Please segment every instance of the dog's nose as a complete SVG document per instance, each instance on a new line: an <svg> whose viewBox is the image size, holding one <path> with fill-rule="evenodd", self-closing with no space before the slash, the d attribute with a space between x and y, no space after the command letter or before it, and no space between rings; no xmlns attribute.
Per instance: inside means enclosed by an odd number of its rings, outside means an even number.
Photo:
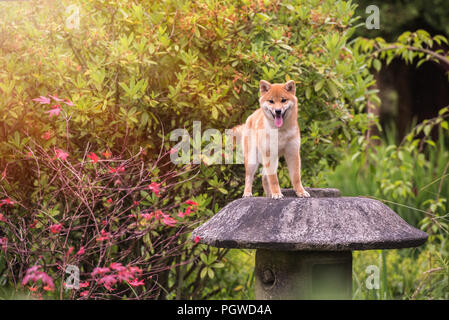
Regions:
<svg viewBox="0 0 449 320"><path fill-rule="evenodd" d="M282 110L280 109L276 109L275 112L276 115L280 116L282 114Z"/></svg>

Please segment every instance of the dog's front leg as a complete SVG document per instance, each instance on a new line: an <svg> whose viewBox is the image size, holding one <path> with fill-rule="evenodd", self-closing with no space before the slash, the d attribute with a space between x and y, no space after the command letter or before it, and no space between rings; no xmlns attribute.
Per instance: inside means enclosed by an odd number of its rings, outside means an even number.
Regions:
<svg viewBox="0 0 449 320"><path fill-rule="evenodd" d="M279 158L275 157L264 156L262 160L263 164L263 170L262 175L266 178L270 192L271 198L275 199L279 199L283 198L280 188L277 175L278 159Z"/></svg>
<svg viewBox="0 0 449 320"><path fill-rule="evenodd" d="M287 163L288 168L291 182L294 189L298 197L310 197L310 195L304 188L301 181L301 165L300 152L299 147L295 148L291 148L288 152L286 152L284 156Z"/></svg>

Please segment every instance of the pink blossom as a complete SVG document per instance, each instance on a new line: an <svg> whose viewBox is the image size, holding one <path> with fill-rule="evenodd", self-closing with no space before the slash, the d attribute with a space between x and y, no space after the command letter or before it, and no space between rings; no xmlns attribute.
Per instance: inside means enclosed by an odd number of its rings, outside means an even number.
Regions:
<svg viewBox="0 0 449 320"><path fill-rule="evenodd" d="M0 221L3 222L7 222L6 218L4 217L2 213L0 213Z"/></svg>
<svg viewBox="0 0 449 320"><path fill-rule="evenodd" d="M140 215L142 216L140 217L142 217L146 220L148 221L151 220L152 216L153 218L153 213L144 213Z"/></svg>
<svg viewBox="0 0 449 320"><path fill-rule="evenodd" d="M102 153L102 155L107 159L109 159L112 155L112 153L108 150Z"/></svg>
<svg viewBox="0 0 449 320"><path fill-rule="evenodd" d="M117 275L117 279L120 281L129 281L130 278L133 277L133 274L131 273L125 268L125 269L118 272Z"/></svg>
<svg viewBox="0 0 449 320"><path fill-rule="evenodd" d="M49 228L50 232L52 232L54 234L58 234L62 229L62 224L52 224Z"/></svg>
<svg viewBox="0 0 449 320"><path fill-rule="evenodd" d="M121 271L126 270L126 266L125 268L121 263L116 263L114 262L110 264L110 268L113 270L117 271Z"/></svg>
<svg viewBox="0 0 449 320"><path fill-rule="evenodd" d="M53 160L56 159L66 160L69 155L69 154L61 149L55 149L55 154L56 152L55 158L54 156Z"/></svg>
<svg viewBox="0 0 449 320"><path fill-rule="evenodd" d="M48 131L44 133L41 137L45 140L49 140L51 137L51 133L52 132Z"/></svg>
<svg viewBox="0 0 449 320"><path fill-rule="evenodd" d="M26 285L29 281L31 281L35 283L40 280L41 280L43 285L45 285L44 289L48 291L54 289L54 283L52 278L46 273L42 271L39 271L40 266L37 265L30 268L26 271L26 274L22 281L22 285Z"/></svg>
<svg viewBox="0 0 449 320"><path fill-rule="evenodd" d="M79 285L80 288L85 288L90 286L88 285L90 285L88 281L84 282L80 282Z"/></svg>
<svg viewBox="0 0 449 320"><path fill-rule="evenodd" d="M109 170L109 173L115 173L122 172L126 169L122 166L121 166L117 168L115 168L108 166Z"/></svg>
<svg viewBox="0 0 449 320"><path fill-rule="evenodd" d="M156 196L159 196L160 188L160 184L153 182L148 186L148 188L149 190L155 193Z"/></svg>
<svg viewBox="0 0 449 320"><path fill-rule="evenodd" d="M74 106L73 102L71 102L71 101L67 99L63 102L67 105L70 106Z"/></svg>
<svg viewBox="0 0 449 320"><path fill-rule="evenodd" d="M0 200L0 207L4 205L9 205L11 206L15 204L16 203L9 198L5 198L5 199Z"/></svg>
<svg viewBox="0 0 449 320"><path fill-rule="evenodd" d="M199 204L191 200L187 200L185 203L189 205L193 205L196 206Z"/></svg>
<svg viewBox="0 0 449 320"><path fill-rule="evenodd" d="M134 275L136 273L142 274L142 269L138 267L134 266L129 266L128 269L128 271L132 273Z"/></svg>
<svg viewBox="0 0 449 320"><path fill-rule="evenodd" d="M144 279L140 280L140 281L136 278L132 280L133 281L128 282L131 286L135 287L144 285Z"/></svg>
<svg viewBox="0 0 449 320"><path fill-rule="evenodd" d="M88 290L84 290L86 291L81 292L80 295L82 297L88 296L89 291Z"/></svg>
<svg viewBox="0 0 449 320"><path fill-rule="evenodd" d="M91 274L92 278L93 277L97 275L102 275L107 273L110 272L110 269L106 267L95 267Z"/></svg>
<svg viewBox="0 0 449 320"><path fill-rule="evenodd" d="M102 242L100 241L108 240L109 238L109 232L107 232L103 230L100 231L101 236L96 239L96 240Z"/></svg>
<svg viewBox="0 0 449 320"><path fill-rule="evenodd" d="M194 239L194 243L197 244L200 240L201 238L198 236L197 235Z"/></svg>
<svg viewBox="0 0 449 320"><path fill-rule="evenodd" d="M79 255L83 255L85 252L85 250L83 246L82 246L76 254Z"/></svg>
<svg viewBox="0 0 449 320"><path fill-rule="evenodd" d="M176 225L177 221L168 215L164 215L163 219L163 223L167 225L167 226L171 226L172 227Z"/></svg>
<svg viewBox="0 0 449 320"><path fill-rule="evenodd" d="M50 104L51 100L48 98L43 96L39 96L41 97L33 99L32 100L40 103L41 104Z"/></svg>
<svg viewBox="0 0 449 320"><path fill-rule="evenodd" d="M117 283L117 279L115 275L106 275L99 279L98 282L99 284L103 284L105 288L112 292L113 288L111 287Z"/></svg>
<svg viewBox="0 0 449 320"><path fill-rule="evenodd" d="M188 207L185 212L186 215L189 216L191 212L191 206L188 206Z"/></svg>
<svg viewBox="0 0 449 320"><path fill-rule="evenodd" d="M67 252L67 256L68 256L73 252L74 248L72 245L71 248L70 246Z"/></svg>
<svg viewBox="0 0 449 320"><path fill-rule="evenodd" d="M93 163L97 163L99 159L97 155L95 153L92 152L86 156L91 159Z"/></svg>
<svg viewBox="0 0 449 320"><path fill-rule="evenodd" d="M54 108L50 110L45 112L46 113L50 114L49 115L49 119L50 118L54 115L55 116L59 116L60 111L61 113L61 108Z"/></svg>
<svg viewBox="0 0 449 320"><path fill-rule="evenodd" d="M175 148L171 148L169 152L169 154L173 154L179 151Z"/></svg>
<svg viewBox="0 0 449 320"><path fill-rule="evenodd" d="M49 97L58 102L64 101L64 99L61 99L56 96L50 95L49 96Z"/></svg>
<svg viewBox="0 0 449 320"><path fill-rule="evenodd" d="M181 211L179 211L177 216L181 218L184 218L185 217L185 213Z"/></svg>

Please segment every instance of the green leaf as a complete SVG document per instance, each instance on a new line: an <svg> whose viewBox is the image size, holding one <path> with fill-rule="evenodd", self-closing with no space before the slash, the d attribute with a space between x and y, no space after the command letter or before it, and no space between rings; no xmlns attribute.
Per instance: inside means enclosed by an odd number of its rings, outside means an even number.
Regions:
<svg viewBox="0 0 449 320"><path fill-rule="evenodd" d="M315 84L314 88L315 92L317 92L321 90L324 85L325 81L326 80L322 79L320 80Z"/></svg>

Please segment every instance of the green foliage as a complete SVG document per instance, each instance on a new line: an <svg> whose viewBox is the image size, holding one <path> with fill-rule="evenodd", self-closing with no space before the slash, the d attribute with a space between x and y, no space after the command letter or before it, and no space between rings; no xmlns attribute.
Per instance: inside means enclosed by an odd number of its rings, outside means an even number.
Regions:
<svg viewBox="0 0 449 320"><path fill-rule="evenodd" d="M345 196L369 196L380 200L389 206L409 223L425 231L430 235L425 246L416 249L358 252L354 254L354 298L359 299L447 299L449 271L448 267L449 247L447 240L449 232L449 223L447 205L447 198L449 194L448 163L449 156L446 121L449 115L447 108L443 108L438 117L427 120L415 126L399 145L394 144L394 132L388 133L386 138L377 146L372 146L361 150L350 146L346 157L328 177L328 185L339 188ZM368 275L365 270L368 265L378 266L384 281L381 281L380 290L368 290L364 283ZM440 138L436 143L432 138L431 132L438 129Z"/></svg>

